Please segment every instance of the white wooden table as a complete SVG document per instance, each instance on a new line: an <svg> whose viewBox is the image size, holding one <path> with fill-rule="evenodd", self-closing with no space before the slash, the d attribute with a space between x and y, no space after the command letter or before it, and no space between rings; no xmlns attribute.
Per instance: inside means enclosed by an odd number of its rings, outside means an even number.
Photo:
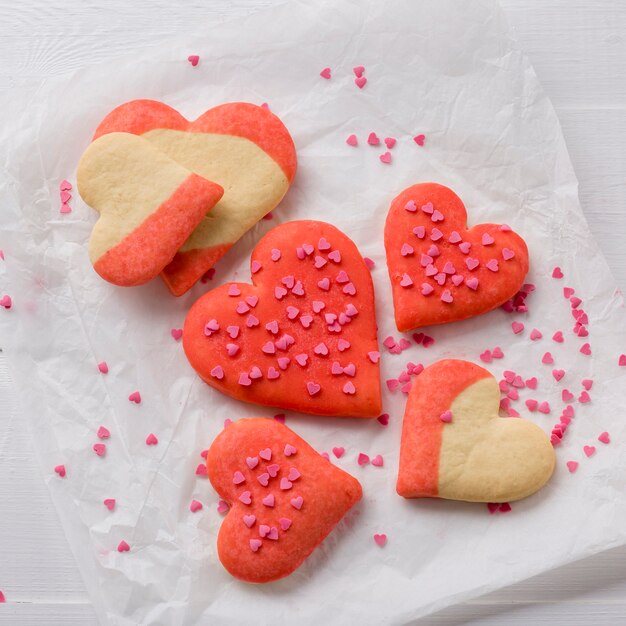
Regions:
<svg viewBox="0 0 626 626"><path fill-rule="evenodd" d="M581 200L591 228L604 250L619 286L626 292L626 48L626 0L500 0L557 111L580 183ZM244 14L275 0L194 0L155 0L149 3L109 0L104 8L82 0L0 0L0 90L11 90L23 80L64 72L112 55L133 52L174 33L182 33L215 15ZM8 601L0 607L0 626L22 624L89 625L97 622L34 458L27 427L21 419L0 424L0 587ZM430 624L492 624L611 625L626 624L626 547L602 554L442 612L424 621ZM7 374L0 369L0 382Z"/></svg>

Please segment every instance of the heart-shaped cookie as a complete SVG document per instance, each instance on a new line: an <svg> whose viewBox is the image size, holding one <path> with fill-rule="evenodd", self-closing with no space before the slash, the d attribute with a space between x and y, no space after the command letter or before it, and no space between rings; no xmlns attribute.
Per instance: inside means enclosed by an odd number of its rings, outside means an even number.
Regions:
<svg viewBox="0 0 626 626"><path fill-rule="evenodd" d="M220 184L224 189L223 198L198 226L163 272L162 277L173 295L182 295L251 227L278 204L288 190L296 170L296 156L294 144L287 130L278 117L266 109L249 103L232 103L221 105L207 111L194 121L189 121L172 108L158 101L136 100L121 105L109 113L96 130L94 139L111 132L124 132L140 135L160 150L186 168L207 179Z"/></svg>
<svg viewBox="0 0 626 626"><path fill-rule="evenodd" d="M396 324L399 331L406 331L418 327L449 322L476 316L498 307L512 297L521 287L529 267L527 246L523 240L506 225L481 224L468 229L466 209L460 199L451 189L435 183L421 183L407 188L393 200L387 217L384 236L388 267L392 286Z"/></svg>
<svg viewBox="0 0 626 626"><path fill-rule="evenodd" d="M89 244L89 255L95 269L104 279L117 285L130 286L142 284L157 276L174 257L180 247L223 195L222 187L190 171L153 146L150 142L129 133L110 133L94 141L82 155L77 172L77 186L84 201L101 214L93 229Z"/></svg>
<svg viewBox="0 0 626 626"><path fill-rule="evenodd" d="M325 459L290 429L272 419L251 418L236 421L227 426L211 445L207 457L208 477L219 496L231 505L218 534L217 544L220 561L233 576L248 582L263 583L284 577L295 571L332 530L345 514L362 496L361 486L357 480Z"/></svg>
<svg viewBox="0 0 626 626"><path fill-rule="evenodd" d="M185 321L183 336L184 350L192 366L207 383L225 393L243 401L322 415L374 417L381 413L381 400L373 285L369 271L355 244L331 224L309 220L286 223L273 229L260 240L251 255L252 283L228 283L205 294L192 307Z"/></svg>
<svg viewBox="0 0 626 626"><path fill-rule="evenodd" d="M407 498L431 497L478 502L507 502L527 497L541 488L551 477L555 463L554 449L543 430L530 421L518 418L498 417L500 394L497 381L487 370L470 362L458 360L442 360L428 367L413 381L404 416L397 487L398 494Z"/></svg>

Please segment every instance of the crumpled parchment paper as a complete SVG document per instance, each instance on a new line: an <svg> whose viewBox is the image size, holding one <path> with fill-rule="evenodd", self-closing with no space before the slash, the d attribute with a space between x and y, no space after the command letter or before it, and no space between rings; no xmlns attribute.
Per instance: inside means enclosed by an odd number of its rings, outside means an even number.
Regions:
<svg viewBox="0 0 626 626"><path fill-rule="evenodd" d="M90 67L64 79L47 81L27 98L14 92L7 106L2 141L2 247L6 255L0 289L13 297L13 309L0 311L2 343L10 364L21 414L31 423L38 457L97 614L104 624L276 623L323 624L403 624L422 615L626 541L626 457L623 453L626 371L616 363L626 346L625 312L603 256L590 234L578 203L576 181L554 111L494 1L462 3L451 0L343 2L291 3L210 28L204 25L180 43L165 43L152 54ZM431 179L452 187L466 203L471 222L506 222L527 239L531 256L529 313L512 315L499 310L472 320L426 330L437 341L428 349L415 345L397 357L382 349L382 380L398 376L407 360L428 364L445 356L477 360L482 350L499 345L507 356L486 366L499 378L505 369L540 378L537 391L522 390L514 407L549 431L564 408L559 395L565 386L578 396L581 378L594 378L591 404L575 404L576 416L559 449L556 473L547 487L506 514L489 515L484 505L398 498L394 489L405 396L383 390L390 424L288 414L287 423L321 452L343 445L347 453L336 463L362 480L365 498L292 577L263 587L232 580L217 561L215 540L221 520L210 484L194 475L201 456L226 419L279 412L236 402L200 382L169 330L180 327L192 302L210 287L232 279L249 280L248 259L255 242L275 224L302 218L326 219L345 231L376 264L374 271L380 340L396 333L381 235L390 200L407 185ZM112 107L132 98L160 98L191 118L225 101L267 102L289 127L298 148L299 170L293 187L271 221L261 221L219 262L213 283L199 284L183 298L173 299L158 280L140 288L120 289L103 282L89 266L86 243L96 215L73 191L72 214L60 215L59 180L73 181L76 165L97 124ZM569 305L561 293L564 285L575 288L591 321L589 338L574 337ZM390 166L377 158L386 148L366 145L370 131L398 139ZM100 424L112 430L104 459L91 450ZM551 402L551 415L529 414L523 403L528 396ZM360 451L384 456L384 468L356 465ZM368 85L358 90L351 69L364 64ZM383 550L373 542L373 533L387 533L389 542ZM193 515L188 508L192 497L204 502L204 510ZM551 377L552 366L567 370L560 384ZM524 321L525 333L513 335L511 320ZM117 509L109 514L101 501L116 497ZM566 471L566 460L581 461L575 475ZM553 265L562 266L565 279L550 278ZM609 446L596 441L604 429L612 434ZM128 554L115 551L122 538L132 546ZM52 472L60 462L67 466L65 480ZM528 339L533 326L544 332L539 342ZM359 137L358 149L344 143L351 132ZM556 365L542 365L541 357L549 349ZM140 406L126 399L136 389L142 393ZM597 453L587 460L581 448L595 444ZM563 345L549 339L557 329L565 333ZM202 58L195 69L185 59L194 52ZM100 375L96 364L106 359L111 371ZM151 431L160 439L156 447L144 444ZM585 340L592 345L591 357L578 352ZM422 149L411 138L421 132L427 136ZM325 66L333 68L330 81L318 76Z"/></svg>

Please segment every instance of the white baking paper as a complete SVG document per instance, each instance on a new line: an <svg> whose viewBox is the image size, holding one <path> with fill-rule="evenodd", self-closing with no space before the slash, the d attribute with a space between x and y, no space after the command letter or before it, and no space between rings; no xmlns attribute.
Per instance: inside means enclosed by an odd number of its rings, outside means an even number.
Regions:
<svg viewBox="0 0 626 626"><path fill-rule="evenodd" d="M31 423L38 459L100 621L112 624L399 624L626 541L626 457L623 453L626 369L618 367L618 354L626 351L626 326L622 299L581 212L574 175L555 113L511 34L498 6L489 0L466 3L449 0L345 2L285 4L236 21L198 25L198 32L177 43L163 43L152 54L89 67L61 80L51 80L23 97L13 91L2 136L2 292L13 296L13 309L0 311L1 341L10 362L20 414ZM182 327L186 311L207 288L229 280L249 280L248 259L255 242L274 225L302 217L331 221L373 259L380 341L396 333L381 235L390 199L410 184L430 179L451 186L466 202L471 222L506 222L527 239L531 257L529 313L512 315L499 310L469 321L428 329L437 342L427 349L414 345L398 357L383 351L382 379L397 377L408 360L429 364L445 356L476 360L483 349L501 345L506 357L487 366L499 377L506 368L540 380L537 391L522 390L515 408L549 432L563 408L559 393L564 386L579 395L583 378L594 378L590 404L574 403L577 414L558 451L557 469L549 485L505 514L489 515L484 505L398 498L394 490L405 396L384 390L384 408L391 416L388 428L372 421L289 415L286 422L321 452L344 445L347 454L335 462L362 480L365 498L295 574L277 583L257 587L232 580L217 560L215 542L221 519L210 484L193 472L224 420L280 412L235 402L200 382L169 329ZM59 214L59 180L74 180L76 164L98 123L114 106L133 98L160 98L192 119L211 106L230 101L267 102L288 126L298 147L299 168L295 183L271 221L262 221L219 262L214 280L175 300L158 280L140 288L122 289L103 282L90 267L86 243L96 215L74 194L71 215ZM561 293L565 285L575 288L591 321L588 339L573 336L570 306ZM389 166L378 160L385 148L366 145L369 132L398 138ZM528 396L551 402L551 415L529 414L523 402ZM92 452L100 424L112 430L104 459ZM558 384L540 358L549 349L567 376ZM358 452L384 455L384 468L356 465ZM352 67L366 67L367 86L356 88ZM373 542L373 533L387 533L389 543L382 549ZM192 497L204 502L203 510L193 515L188 508ZM513 335L511 320L524 321L525 333ZM117 498L116 512L107 512L103 498ZM554 265L563 267L564 280L549 277ZM575 475L565 469L567 460L581 461ZM128 554L115 551L122 538L132 546ZM65 480L52 472L60 462L67 466ZM544 332L539 342L528 339L533 326ZM565 332L563 345L550 340L556 329ZM605 429L613 438L608 446L596 440ZM195 69L185 59L193 52L202 58ZM126 399L135 390L142 392L140 406ZM111 371L102 376L95 365L105 359ZM589 460L582 453L587 443L598 448ZM360 140L356 149L344 142L354 132ZM427 135L424 148L411 139L419 132ZM151 431L160 439L155 447L144 444ZM318 76L326 65L333 69L330 81ZM593 356L578 352L587 339Z"/></svg>

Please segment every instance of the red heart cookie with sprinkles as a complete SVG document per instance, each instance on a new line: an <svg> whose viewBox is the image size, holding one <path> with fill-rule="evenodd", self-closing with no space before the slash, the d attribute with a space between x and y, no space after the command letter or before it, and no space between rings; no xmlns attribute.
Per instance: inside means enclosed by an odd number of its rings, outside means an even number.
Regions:
<svg viewBox="0 0 626 626"><path fill-rule="evenodd" d="M192 307L185 321L183 336L184 350L192 366L207 383L225 393L243 401L321 415L375 417L381 413L381 399L373 285L369 271L355 244L333 225L317 221L295 221L274 228L258 243L251 256L252 283L228 283L205 294Z"/></svg>
<svg viewBox="0 0 626 626"><path fill-rule="evenodd" d="M182 295L233 246L235 242L261 218L275 208L288 190L296 170L296 152L290 134L278 117L265 108L248 103L229 103L212 108L193 121L189 121L174 109L158 101L136 100L122 104L109 113L97 128L93 140L107 133L120 132L140 135L156 148L188 170L223 187L224 195L207 217L203 219L180 248L174 258L161 275L173 295Z"/></svg>
<svg viewBox="0 0 626 626"><path fill-rule="evenodd" d="M447 187L434 183L421 183L407 188L393 200L387 217L384 236L388 267L392 288L396 323L398 330L405 331L418 327L461 320L481 314L496 308L508 300L521 288L529 267L527 246L522 238L505 225L480 224L468 229L466 209L458 196Z"/></svg>
<svg viewBox="0 0 626 626"><path fill-rule="evenodd" d="M227 426L211 445L207 457L208 477L220 497L231 505L218 534L217 545L220 561L234 577L248 582L261 583L273 581L291 574L327 536L346 513L362 496L361 486L357 480L325 459L293 431L272 419L251 418L239 420Z"/></svg>
<svg viewBox="0 0 626 626"><path fill-rule="evenodd" d="M540 427L525 419L499 416L500 391L496 379L484 368L463 360L442 360L428 367L414 379L406 405L403 425L397 486L397 493L406 498L434 497L475 502L508 502L529 496L544 486L554 471L555 453L548 437Z"/></svg>

